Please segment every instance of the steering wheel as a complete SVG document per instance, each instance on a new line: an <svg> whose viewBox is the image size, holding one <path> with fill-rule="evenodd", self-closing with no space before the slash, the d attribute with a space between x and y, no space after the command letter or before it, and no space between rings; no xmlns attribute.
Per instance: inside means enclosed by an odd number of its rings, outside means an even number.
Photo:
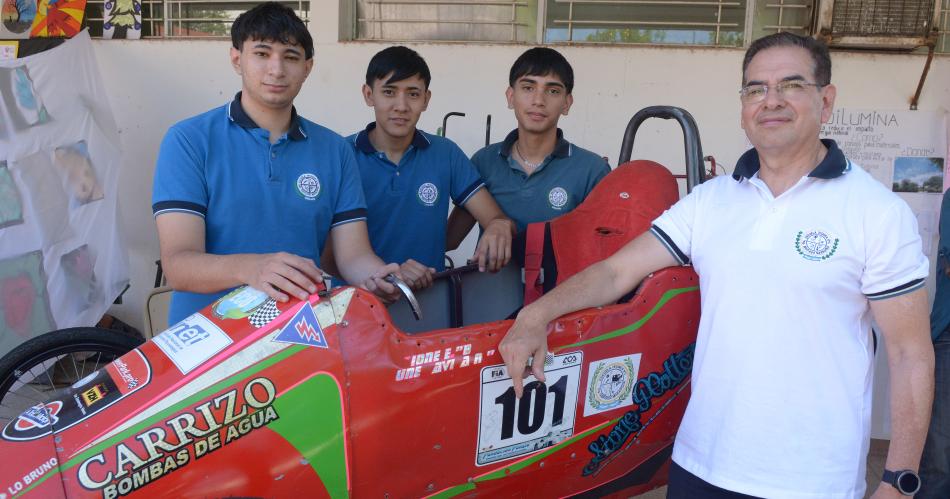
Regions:
<svg viewBox="0 0 950 499"><path fill-rule="evenodd" d="M419 303L410 287L402 280L393 274L389 274L384 279L385 281L390 283L397 287L399 290L405 297L416 320L422 320L423 315Z"/></svg>

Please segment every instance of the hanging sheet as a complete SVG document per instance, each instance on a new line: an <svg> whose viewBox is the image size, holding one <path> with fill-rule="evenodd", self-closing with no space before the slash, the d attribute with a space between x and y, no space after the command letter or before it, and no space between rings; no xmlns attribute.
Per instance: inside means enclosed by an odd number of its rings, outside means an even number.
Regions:
<svg viewBox="0 0 950 499"><path fill-rule="evenodd" d="M54 329L94 325L128 283L128 258L117 228L117 181L121 155L117 128L99 73L88 32L83 32L54 49L21 59L0 62L0 356L28 338Z"/></svg>

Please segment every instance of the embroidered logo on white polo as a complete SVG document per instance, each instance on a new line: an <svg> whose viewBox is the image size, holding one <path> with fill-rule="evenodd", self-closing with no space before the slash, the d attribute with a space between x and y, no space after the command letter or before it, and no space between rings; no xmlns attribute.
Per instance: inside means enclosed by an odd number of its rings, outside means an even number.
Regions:
<svg viewBox="0 0 950 499"><path fill-rule="evenodd" d="M826 231L810 229L798 231L795 240L795 249L803 258L813 261L820 261L828 259L834 255L839 245L839 239L828 234Z"/></svg>

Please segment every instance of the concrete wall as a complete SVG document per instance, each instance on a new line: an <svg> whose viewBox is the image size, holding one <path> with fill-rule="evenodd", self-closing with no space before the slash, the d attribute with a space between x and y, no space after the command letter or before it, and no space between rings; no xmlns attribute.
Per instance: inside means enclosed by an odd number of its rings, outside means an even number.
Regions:
<svg viewBox="0 0 950 499"><path fill-rule="evenodd" d="M150 207L153 168L159 144L167 128L175 122L226 102L241 86L228 61L228 41L143 40L139 41L95 41L95 50L120 131L125 155L120 180L120 221L130 254L132 285L122 305L114 307L113 313L134 325L141 325L144 298L152 286L159 246ZM699 126L705 154L713 154L729 171L748 144L739 126L738 90L743 50L728 49L559 46L576 71L575 103L570 115L560 121L568 140L608 157L615 166L625 126L634 113L644 106L661 104L680 106L692 113ZM472 154L484 143L486 114L492 114L492 142L501 140L516 124L504 101L508 68L526 46L442 43L413 45L427 60L433 72L432 101L419 126L433 134L447 111L467 112L467 117L450 120L447 135ZM372 111L364 105L359 91L368 59L385 44L360 42L338 43L336 2L328 2L310 24L316 43L315 68L296 102L301 115L346 135L359 129L373 119ZM926 59L920 55L833 53L833 82L839 87L837 107L895 109L907 109ZM642 127L633 157L657 160L676 170L682 171L682 139L675 123L652 120ZM950 57L942 56L935 59L920 100L920 109L933 110L950 108Z"/></svg>

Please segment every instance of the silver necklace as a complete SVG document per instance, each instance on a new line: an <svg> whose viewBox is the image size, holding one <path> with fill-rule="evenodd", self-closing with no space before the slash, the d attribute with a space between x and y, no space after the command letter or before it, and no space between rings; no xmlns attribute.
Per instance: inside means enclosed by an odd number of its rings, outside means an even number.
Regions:
<svg viewBox="0 0 950 499"><path fill-rule="evenodd" d="M515 143L515 148L518 155L521 159L525 166L529 168L534 169L538 168L543 162L543 159L541 162L535 163L530 162L523 154L520 150L520 147L518 142Z"/></svg>

